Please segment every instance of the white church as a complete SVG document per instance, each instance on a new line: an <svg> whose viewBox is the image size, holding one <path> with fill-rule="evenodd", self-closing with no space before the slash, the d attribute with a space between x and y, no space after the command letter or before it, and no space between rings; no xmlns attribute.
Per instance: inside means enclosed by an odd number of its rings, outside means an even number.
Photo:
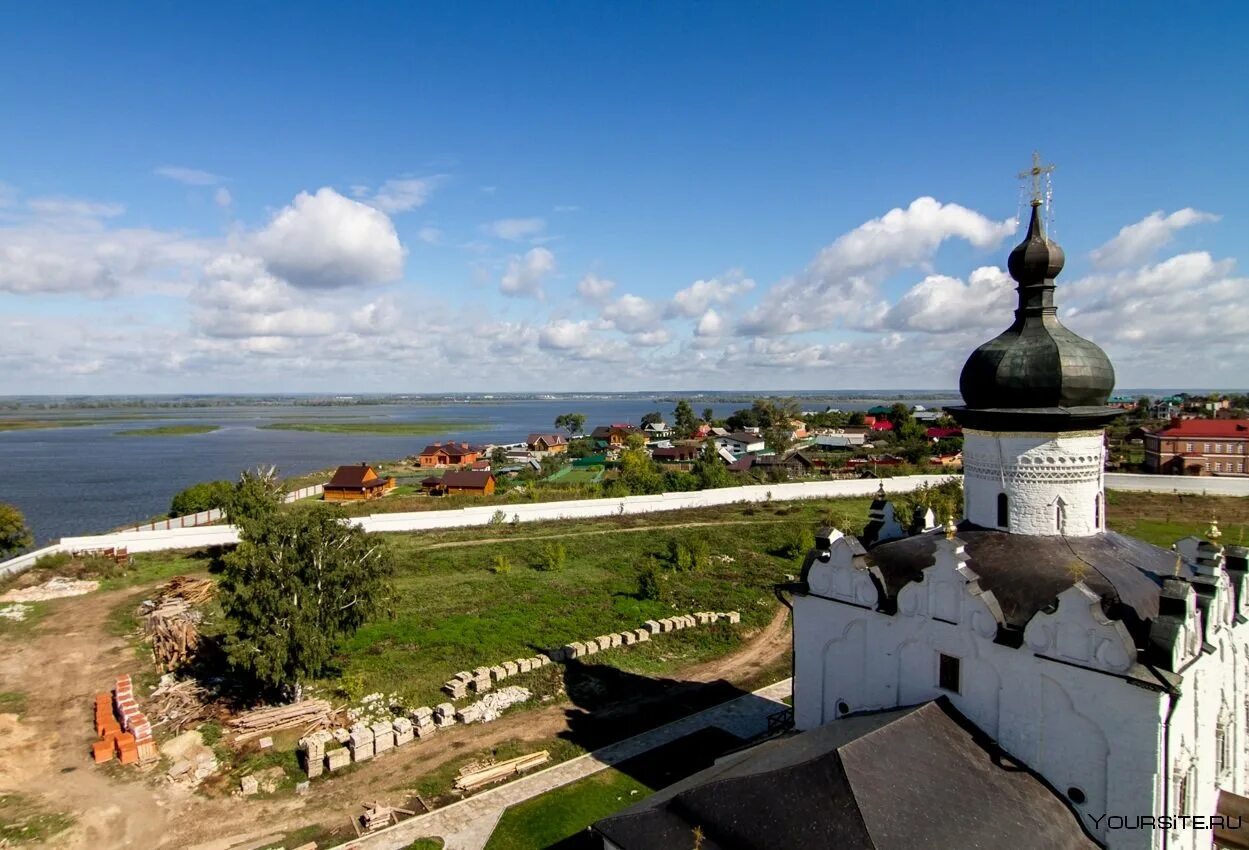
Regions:
<svg viewBox="0 0 1249 850"><path fill-rule="evenodd" d="M608 848L686 847L692 829L702 850L748 848L1091 847L1169 849L1249 845L1248 799L1249 771L1249 564L1245 547L1222 547L1214 523L1204 539L1187 538L1169 551L1105 529L1103 427L1120 412L1105 405L1114 386L1114 370L1101 348L1066 329L1058 320L1053 296L1064 253L1043 233L1041 200L1035 194L1027 236L1008 256L1019 297L1013 325L970 355L959 381L965 405L950 411L965 430L963 519L908 535L881 491L862 539L825 529L796 582L777 589L792 603L794 630L794 725L797 732L745 750L593 827Z"/></svg>

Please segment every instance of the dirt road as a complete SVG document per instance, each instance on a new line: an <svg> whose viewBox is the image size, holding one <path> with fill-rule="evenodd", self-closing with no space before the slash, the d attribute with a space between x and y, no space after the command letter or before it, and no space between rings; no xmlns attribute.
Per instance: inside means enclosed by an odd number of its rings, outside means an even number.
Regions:
<svg viewBox="0 0 1249 850"><path fill-rule="evenodd" d="M26 694L25 713L0 715L0 791L14 790L41 799L50 808L74 815L75 826L55 838L51 845L72 850L127 848L191 848L195 850L249 850L270 845L287 832L313 822L344 823L364 799L393 796L421 776L458 755L510 741L539 741L567 733L578 710L568 702L510 715L490 724L454 727L344 775L316 783L310 796L266 800L212 797L167 784L155 771L147 775L115 765L103 770L89 763L91 695L108 688L115 675L136 670L139 664L127 642L108 633L106 614L129 598L142 599L143 587L62 600L28 639L7 638L0 645L0 690ZM740 652L675 673L674 701L686 700L700 682L744 681L780 658L790 645L783 608ZM612 705L610 715L646 718L650 708L640 703Z"/></svg>

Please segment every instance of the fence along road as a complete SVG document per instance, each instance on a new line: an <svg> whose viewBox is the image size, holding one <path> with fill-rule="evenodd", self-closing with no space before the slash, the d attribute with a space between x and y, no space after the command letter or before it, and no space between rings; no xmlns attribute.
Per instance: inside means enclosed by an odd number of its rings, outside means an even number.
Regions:
<svg viewBox="0 0 1249 850"><path fill-rule="evenodd" d="M524 522L667 511L745 502L757 502L872 495L882 483L887 493L902 493L945 480L952 476L924 475L880 479L804 482L747 486L646 496L507 505L492 505L456 509L369 515L352 521L368 532L397 532L488 525L500 511L507 520ZM0 577L22 571L32 565L39 556L59 552L73 552L125 547L132 552L186 549L238 543L237 531L231 526L220 525L158 530L125 531L101 535L68 537L55 544L0 564ZM1249 496L1249 478L1214 478L1106 473L1105 484L1108 489L1154 492L1231 496Z"/></svg>

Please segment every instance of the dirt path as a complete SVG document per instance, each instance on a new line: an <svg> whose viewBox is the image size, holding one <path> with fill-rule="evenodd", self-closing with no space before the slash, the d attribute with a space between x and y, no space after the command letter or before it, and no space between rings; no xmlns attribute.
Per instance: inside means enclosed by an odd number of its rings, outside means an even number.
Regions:
<svg viewBox="0 0 1249 850"><path fill-rule="evenodd" d="M714 527L740 525L781 524L788 520L782 519L705 521L682 523L662 524L622 528L614 528L546 535L538 535L513 538L491 538L475 540L446 542L428 545L425 550L491 545L509 541L522 542L536 540L565 539L579 537L636 532L646 532L669 529L681 529L714 526Z"/></svg>
<svg viewBox="0 0 1249 850"><path fill-rule="evenodd" d="M315 783L312 795L265 800L209 797L169 785L154 771L146 776L117 765L102 770L89 763L91 695L108 688L116 674L135 671L140 666L126 641L109 633L106 614L129 598L141 599L145 588L131 588L58 601L30 638L5 640L0 648L0 690L21 692L27 697L23 716L0 715L0 790L16 790L41 799L51 808L74 815L75 826L55 838L51 845L69 850L173 847L195 850L242 850L270 846L285 833L310 823L342 823L358 811L361 800L390 795L394 804L415 779L459 755L511 741L545 741L569 731L569 716L577 712L568 701L505 717L489 725L458 726L331 781ZM682 670L671 677L683 683L745 680L776 661L790 646L784 608L736 654ZM614 703L607 713L617 716L646 714L646 704ZM679 702L696 688L690 685L671 694Z"/></svg>

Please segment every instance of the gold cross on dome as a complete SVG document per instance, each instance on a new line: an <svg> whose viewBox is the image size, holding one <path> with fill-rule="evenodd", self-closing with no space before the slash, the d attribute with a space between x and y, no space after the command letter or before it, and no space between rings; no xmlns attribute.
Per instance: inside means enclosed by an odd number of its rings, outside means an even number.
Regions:
<svg viewBox="0 0 1249 850"><path fill-rule="evenodd" d="M1053 164L1042 164L1041 156L1038 151L1034 151L1032 157L1032 167L1017 174L1020 179L1031 179L1031 202L1034 206L1042 204L1041 181L1042 176L1050 173L1055 169Z"/></svg>

